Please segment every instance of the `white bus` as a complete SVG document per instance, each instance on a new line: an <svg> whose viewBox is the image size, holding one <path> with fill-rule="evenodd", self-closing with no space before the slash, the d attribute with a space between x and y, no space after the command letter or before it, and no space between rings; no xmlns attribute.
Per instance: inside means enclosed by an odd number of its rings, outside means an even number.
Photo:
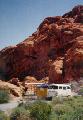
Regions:
<svg viewBox="0 0 83 120"><path fill-rule="evenodd" d="M51 97L58 95L56 96L71 96L72 95L71 90L71 85L67 84L49 84L48 87L48 96Z"/></svg>

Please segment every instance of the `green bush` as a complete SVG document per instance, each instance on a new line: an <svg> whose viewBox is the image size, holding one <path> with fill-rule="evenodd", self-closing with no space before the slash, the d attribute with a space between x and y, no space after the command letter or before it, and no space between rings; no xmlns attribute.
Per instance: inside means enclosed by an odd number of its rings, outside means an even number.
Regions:
<svg viewBox="0 0 83 120"><path fill-rule="evenodd" d="M78 94L83 96L83 88L79 90L78 93Z"/></svg>
<svg viewBox="0 0 83 120"><path fill-rule="evenodd" d="M72 118L75 120L83 120L83 108L77 108L73 113Z"/></svg>
<svg viewBox="0 0 83 120"><path fill-rule="evenodd" d="M4 112L0 111L0 120L8 120L6 114L5 116Z"/></svg>
<svg viewBox="0 0 83 120"><path fill-rule="evenodd" d="M45 102L44 102L39 101L35 102L29 106L30 113L31 117L35 118L37 120L49 120L49 116L51 113L51 106Z"/></svg>
<svg viewBox="0 0 83 120"><path fill-rule="evenodd" d="M50 120L83 120L83 97L81 96L78 96L74 97L69 97L63 98L63 102L61 103L59 98L55 99L54 100L52 103L53 112L52 113L50 117Z"/></svg>
<svg viewBox="0 0 83 120"><path fill-rule="evenodd" d="M27 110L23 107L18 107L14 109L10 116L10 120L31 120L29 111Z"/></svg>
<svg viewBox="0 0 83 120"><path fill-rule="evenodd" d="M29 104L25 103L27 104L20 104L18 108L17 106L16 110L15 108L10 117L10 120L83 120L83 98L82 96L78 96L76 97L67 97L63 98L65 97L61 98L63 97L59 98L61 97L57 98L59 97L53 99L53 102L49 102L49 105L47 102L41 101L37 101ZM51 107L50 105L51 103Z"/></svg>
<svg viewBox="0 0 83 120"><path fill-rule="evenodd" d="M72 107L67 105L61 104L57 104L54 109L55 113L60 116L60 115L64 115L66 113L71 113L73 111Z"/></svg>
<svg viewBox="0 0 83 120"><path fill-rule="evenodd" d="M10 97L9 96L9 92L6 90L0 90L0 103L5 103L9 102Z"/></svg>
<svg viewBox="0 0 83 120"><path fill-rule="evenodd" d="M62 104L63 102L63 97L61 96L59 97L54 97L52 101L52 104L56 105L57 104Z"/></svg>

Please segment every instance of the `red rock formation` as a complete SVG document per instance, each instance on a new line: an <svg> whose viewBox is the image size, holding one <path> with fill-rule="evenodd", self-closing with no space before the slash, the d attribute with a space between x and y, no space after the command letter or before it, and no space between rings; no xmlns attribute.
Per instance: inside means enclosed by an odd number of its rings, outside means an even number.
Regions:
<svg viewBox="0 0 83 120"><path fill-rule="evenodd" d="M49 72L49 79L51 83L55 83L55 79L56 81L56 83L60 83L64 82L62 78L62 74L63 62L63 58L58 58L58 59L54 61L51 65Z"/></svg>
<svg viewBox="0 0 83 120"><path fill-rule="evenodd" d="M66 59L65 64L65 74L66 72L65 77L66 81L67 79L70 80L77 80L78 82L79 78L83 77L83 36L81 36L76 38L76 43L71 47L72 48L68 50L66 55L65 58Z"/></svg>
<svg viewBox="0 0 83 120"><path fill-rule="evenodd" d="M79 78L81 76L82 72L79 73L79 76L77 73L78 69L74 67L74 69L72 69L72 65L73 67L76 59L79 65L83 63L79 63L83 61L83 43L82 45L83 35L83 6L81 5L79 5L72 9L73 10L69 12L62 16L51 17L45 18L43 22L39 25L39 27L36 32L31 35L33 36L31 36L19 44L13 47L6 48L1 51L0 52L0 75L4 80L4 76L7 79L9 79L13 77L17 77L21 79L28 75L36 77L37 79L41 79L47 76L49 77L49 82L53 82L58 83L68 82L71 80ZM83 71L83 67L81 67L80 71ZM79 62L78 62L78 58L79 58ZM79 45L79 49L78 47Z"/></svg>

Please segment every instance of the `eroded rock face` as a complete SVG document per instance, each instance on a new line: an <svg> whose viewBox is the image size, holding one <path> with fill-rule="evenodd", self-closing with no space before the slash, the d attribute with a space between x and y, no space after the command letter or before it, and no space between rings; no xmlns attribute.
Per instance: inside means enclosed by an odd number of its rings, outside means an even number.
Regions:
<svg viewBox="0 0 83 120"><path fill-rule="evenodd" d="M51 83L55 83L56 80L56 83L62 83L63 82L62 79L63 81L62 76L63 62L63 58L59 58L53 62L50 68L49 73L49 82Z"/></svg>
<svg viewBox="0 0 83 120"><path fill-rule="evenodd" d="M31 35L33 36L31 36L22 42L15 46L6 48L1 51L0 52L0 75L1 79L10 79L13 77L17 77L21 79L22 79L26 76L32 76L39 80L43 78L48 76L50 82L59 83L68 82L71 80L79 78L82 73L83 69L83 67L81 67L79 75L78 75L73 72L76 72L77 74L78 69L74 67L74 69L72 69L72 65L73 67L75 62L81 64L83 64L83 36L82 38L83 34L83 6L81 5L79 5L72 9L73 10L69 12L62 16L51 17L45 18L43 22L40 24L36 32Z"/></svg>
<svg viewBox="0 0 83 120"><path fill-rule="evenodd" d="M65 74L66 72L65 77L66 81L67 79L70 80L75 80L79 81L80 80L78 79L83 77L83 36L78 37L76 38L76 42L71 48L71 50L70 48L68 52L67 50L67 53L65 57L66 61L65 62Z"/></svg>

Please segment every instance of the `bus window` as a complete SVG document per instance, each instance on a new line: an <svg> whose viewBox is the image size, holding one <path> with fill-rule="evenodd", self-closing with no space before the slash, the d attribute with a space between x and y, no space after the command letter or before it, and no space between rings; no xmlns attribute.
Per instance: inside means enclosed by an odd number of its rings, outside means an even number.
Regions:
<svg viewBox="0 0 83 120"><path fill-rule="evenodd" d="M49 86L48 89L52 89L52 86Z"/></svg>
<svg viewBox="0 0 83 120"><path fill-rule="evenodd" d="M68 85L67 88L67 89L71 89Z"/></svg>
<svg viewBox="0 0 83 120"><path fill-rule="evenodd" d="M53 86L53 89L58 89L58 86Z"/></svg>
<svg viewBox="0 0 83 120"><path fill-rule="evenodd" d="M63 87L63 90L66 90L66 87Z"/></svg>
<svg viewBox="0 0 83 120"><path fill-rule="evenodd" d="M62 86L59 86L59 89L62 89Z"/></svg>

